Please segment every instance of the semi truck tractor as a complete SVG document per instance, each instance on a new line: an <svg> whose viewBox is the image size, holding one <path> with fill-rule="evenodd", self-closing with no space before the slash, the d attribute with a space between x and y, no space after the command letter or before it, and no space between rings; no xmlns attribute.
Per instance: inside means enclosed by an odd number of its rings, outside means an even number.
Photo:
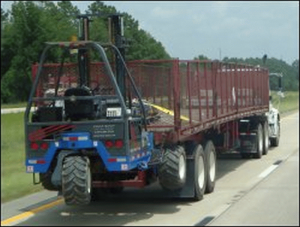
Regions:
<svg viewBox="0 0 300 227"><path fill-rule="evenodd" d="M217 154L224 152L239 152L242 158L260 158L268 153L269 145L278 145L279 112L273 116L269 106L269 72L267 68L242 64L205 60L143 60L125 61L126 40L123 34L122 15L118 14L108 15L109 33L109 43L104 43L88 40L90 15L86 14L78 16L81 34L78 41L64 42L46 42L39 63L32 66L33 84L24 117L26 156L26 171L33 174L33 184L41 183L45 189L55 191L62 195L67 205L85 205L98 198L101 193L121 193L125 187L143 188L156 182L171 196L189 198L196 201L201 200L205 193L213 192L216 184Z"/></svg>

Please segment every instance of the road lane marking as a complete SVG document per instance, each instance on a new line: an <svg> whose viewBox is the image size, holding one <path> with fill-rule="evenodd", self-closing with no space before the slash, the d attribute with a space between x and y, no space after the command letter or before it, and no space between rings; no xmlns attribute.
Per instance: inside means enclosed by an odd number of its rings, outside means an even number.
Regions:
<svg viewBox="0 0 300 227"><path fill-rule="evenodd" d="M219 206L210 213L200 220L195 224L193 225L196 226L205 226L209 225L212 222L228 209L231 205L232 204L224 204Z"/></svg>
<svg viewBox="0 0 300 227"><path fill-rule="evenodd" d="M259 177L262 178L266 177L268 175L278 167L278 165L273 165L269 167L260 174Z"/></svg>
<svg viewBox="0 0 300 227"><path fill-rule="evenodd" d="M2 221L1 222L1 226L4 225L9 225L14 222L19 221L26 218L30 217L37 213L55 206L61 204L63 201L63 199L59 199L57 200L52 202L41 206L33 209L29 211L25 212L24 212L20 214L4 220Z"/></svg>

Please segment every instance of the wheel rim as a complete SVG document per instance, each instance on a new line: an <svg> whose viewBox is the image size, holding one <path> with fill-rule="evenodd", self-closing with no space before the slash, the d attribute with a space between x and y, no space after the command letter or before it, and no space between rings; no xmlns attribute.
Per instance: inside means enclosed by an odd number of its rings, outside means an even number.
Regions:
<svg viewBox="0 0 300 227"><path fill-rule="evenodd" d="M198 184L200 188L203 188L204 184L205 174L204 165L204 161L203 156L200 156L198 160Z"/></svg>
<svg viewBox="0 0 300 227"><path fill-rule="evenodd" d="M183 155L181 155L179 161L179 176L181 180L183 180L185 176L186 167L185 166L185 160Z"/></svg>
<svg viewBox="0 0 300 227"><path fill-rule="evenodd" d="M210 168L209 173L210 180L213 182L215 178L216 169L215 166L215 156L214 152L210 152L209 164Z"/></svg>

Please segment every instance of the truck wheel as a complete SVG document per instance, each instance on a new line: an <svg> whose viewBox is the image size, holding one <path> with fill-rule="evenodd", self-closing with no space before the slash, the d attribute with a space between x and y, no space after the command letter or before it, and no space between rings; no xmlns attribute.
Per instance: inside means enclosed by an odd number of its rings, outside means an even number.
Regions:
<svg viewBox="0 0 300 227"><path fill-rule="evenodd" d="M277 136L274 138L270 138L270 145L275 147L279 146L280 134L280 124L278 120L277 122L277 128L278 126Z"/></svg>
<svg viewBox="0 0 300 227"><path fill-rule="evenodd" d="M255 147L256 153L254 153L254 157L258 159L260 159L262 157L263 149L263 132L261 124L259 123L257 127L257 129L256 142L255 140L256 145Z"/></svg>
<svg viewBox="0 0 300 227"><path fill-rule="evenodd" d="M267 155L269 148L269 128L268 121L265 121L263 125L263 155Z"/></svg>
<svg viewBox="0 0 300 227"><path fill-rule="evenodd" d="M196 148L196 149L194 152L194 189L195 191L194 200L198 201L202 200L206 189L206 182L207 184L206 176L207 178L206 169L206 161L202 146L200 145L199 144Z"/></svg>
<svg viewBox="0 0 300 227"><path fill-rule="evenodd" d="M90 203L91 199L91 177L90 162L88 157L82 156L69 156L64 159L62 173L62 193L64 198L67 205L85 205Z"/></svg>
<svg viewBox="0 0 300 227"><path fill-rule="evenodd" d="M162 162L159 167L158 170L159 182L162 187L163 188L169 190L175 190L180 189L184 186L186 178L186 156L184 148L181 146L177 146L173 148L166 148L162 158Z"/></svg>
<svg viewBox="0 0 300 227"><path fill-rule="evenodd" d="M216 168L216 153L214 145L212 141L210 139L206 144L204 149L204 153L206 158L207 168L206 188L205 193L209 193L213 192L215 186Z"/></svg>

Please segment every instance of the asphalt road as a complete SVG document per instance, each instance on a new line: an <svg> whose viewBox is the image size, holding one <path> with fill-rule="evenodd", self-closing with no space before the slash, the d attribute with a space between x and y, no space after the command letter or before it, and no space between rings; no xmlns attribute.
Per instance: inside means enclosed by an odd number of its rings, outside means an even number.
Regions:
<svg viewBox="0 0 300 227"><path fill-rule="evenodd" d="M66 206L61 198L56 196L56 193L46 191L31 195L2 205L1 214L1 225L36 226L49 225L56 226L75 226L86 225L90 226L125 225L136 225L140 226L149 225L196 225L200 226L207 225L215 226L224 225L280 225L285 226L289 225L299 226L299 112L281 118L281 138L279 147L270 149L268 155L258 159L242 160L238 154L231 154L221 155L217 161L217 179L215 191L210 194L206 194L203 200L199 202L192 202L188 200L166 198L159 186L155 184L145 189L126 189L121 195L109 195L100 201L94 202L87 206L76 207Z"/></svg>

